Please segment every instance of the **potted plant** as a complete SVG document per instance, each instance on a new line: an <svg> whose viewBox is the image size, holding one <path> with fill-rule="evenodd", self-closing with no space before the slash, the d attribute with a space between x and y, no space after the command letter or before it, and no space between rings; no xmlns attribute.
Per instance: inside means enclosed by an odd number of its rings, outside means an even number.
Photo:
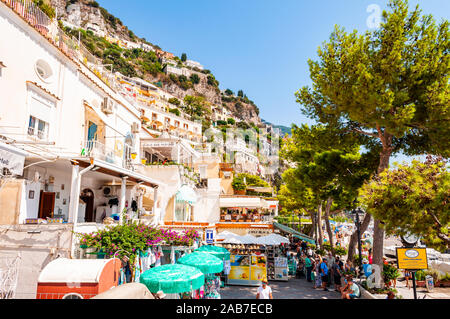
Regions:
<svg viewBox="0 0 450 319"><path fill-rule="evenodd" d="M240 179L234 179L232 183L232 187L236 195L245 195L246 191L246 187L247 188L244 182Z"/></svg>
<svg viewBox="0 0 450 319"><path fill-rule="evenodd" d="M425 271L421 270L420 270L415 273L416 282L416 286L419 287L425 287L426 285L425 279L426 275Z"/></svg>
<svg viewBox="0 0 450 319"><path fill-rule="evenodd" d="M400 278L400 273L397 268L391 265L388 264L386 265L387 264L383 265L383 279L386 286L387 287L389 288L392 280L396 280L399 276Z"/></svg>

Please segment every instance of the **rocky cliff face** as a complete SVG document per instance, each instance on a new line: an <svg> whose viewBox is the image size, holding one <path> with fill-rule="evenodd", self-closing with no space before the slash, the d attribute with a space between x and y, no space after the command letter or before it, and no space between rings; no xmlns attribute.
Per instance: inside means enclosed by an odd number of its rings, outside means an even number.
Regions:
<svg viewBox="0 0 450 319"><path fill-rule="evenodd" d="M96 26L100 32L105 35L110 35L114 37L129 41L133 41L130 37L128 28L121 23L120 20L107 13L108 12L100 7L93 6L91 0L50 0L52 5L57 9L58 18L62 19L76 26L79 26L86 29L89 26Z"/></svg>
<svg viewBox="0 0 450 319"><path fill-rule="evenodd" d="M93 5L93 0L50 0L51 5L56 9L58 17L71 24L85 29L90 26L96 27L101 34L112 36L123 40L139 42L138 38L131 39L130 32L126 26L117 18L108 13L105 9ZM206 74L196 72L200 78L200 82L193 87L186 90L181 87L172 81L164 74L159 74L155 77L148 73L144 75L144 79L151 82L161 81L163 84L163 89L182 100L187 95L199 95L204 96L207 101L214 105L222 105L232 112L238 118L247 123L253 122L257 125L261 123L256 106L242 102L237 103L233 102L226 102L222 100L220 90L216 87L208 84Z"/></svg>

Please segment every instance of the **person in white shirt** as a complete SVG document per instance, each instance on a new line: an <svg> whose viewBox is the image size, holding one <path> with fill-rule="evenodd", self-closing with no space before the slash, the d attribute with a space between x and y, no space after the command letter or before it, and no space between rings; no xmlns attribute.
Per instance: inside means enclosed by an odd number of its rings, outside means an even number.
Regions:
<svg viewBox="0 0 450 319"><path fill-rule="evenodd" d="M268 284L267 278L262 280L262 285L258 288L257 292L256 299L273 299L272 294L272 290Z"/></svg>

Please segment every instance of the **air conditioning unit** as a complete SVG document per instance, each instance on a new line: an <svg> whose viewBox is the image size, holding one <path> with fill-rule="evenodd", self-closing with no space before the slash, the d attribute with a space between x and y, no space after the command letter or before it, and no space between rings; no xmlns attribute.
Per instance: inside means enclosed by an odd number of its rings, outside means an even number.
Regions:
<svg viewBox="0 0 450 319"><path fill-rule="evenodd" d="M105 97L103 102L102 105L101 110L106 114L113 114L114 108L114 103L112 99L108 97Z"/></svg>
<svg viewBox="0 0 450 319"><path fill-rule="evenodd" d="M102 194L106 197L117 197L118 191L118 187L116 186L106 186L102 188Z"/></svg>
<svg viewBox="0 0 450 319"><path fill-rule="evenodd" d="M131 127L131 130L133 134L135 134L139 133L140 129L140 127L139 123L135 122L134 122Z"/></svg>

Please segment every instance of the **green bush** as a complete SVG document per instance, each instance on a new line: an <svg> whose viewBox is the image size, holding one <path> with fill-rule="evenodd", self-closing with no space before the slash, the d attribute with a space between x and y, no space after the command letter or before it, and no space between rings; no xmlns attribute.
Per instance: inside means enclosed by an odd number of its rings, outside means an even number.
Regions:
<svg viewBox="0 0 450 319"><path fill-rule="evenodd" d="M398 269L395 267L391 265L388 264L386 265L387 264L383 265L383 273L382 273L385 284L392 280L397 279L399 276L400 278L400 273Z"/></svg>

